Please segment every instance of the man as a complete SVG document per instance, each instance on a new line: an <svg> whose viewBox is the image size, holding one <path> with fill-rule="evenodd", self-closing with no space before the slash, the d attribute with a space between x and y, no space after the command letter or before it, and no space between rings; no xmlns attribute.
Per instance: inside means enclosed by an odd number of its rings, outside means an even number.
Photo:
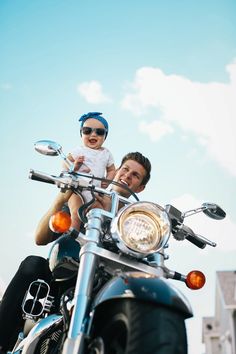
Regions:
<svg viewBox="0 0 236 354"><path fill-rule="evenodd" d="M120 166L117 170L114 181L129 187L129 189L135 193L138 193L144 190L145 187L150 178L151 165L149 160L140 153L138 152L127 153L123 158ZM54 233L50 230L49 226L49 222L51 215L58 211L62 209L63 205L68 201L72 193L70 190L65 193L59 193L50 209L47 212L40 221L36 230L35 241L37 245L45 245L52 241L55 237ZM131 195L128 190L116 185L112 185L112 189L123 196L127 198ZM98 195L97 200L96 207L100 207L104 209L109 209L108 201Z"/></svg>
<svg viewBox="0 0 236 354"><path fill-rule="evenodd" d="M12 348L17 338L17 334L22 327L24 322L22 318L21 305L25 294L31 282L38 279L42 279L49 283L51 279L51 273L46 259L36 256L28 256L21 264L17 272L7 288L1 302L0 309L0 354ZM132 192L137 193L143 191L150 178L151 164L149 160L139 152L133 152L125 155L116 173L114 180L128 187ZM45 245L55 240L55 234L49 229L49 221L51 216L57 211L61 210L63 206L68 200L73 192L68 191L64 193L60 192L55 199L53 204L42 218L39 223L36 230L35 239L36 244L41 245ZM97 202L96 207L101 207L105 209L109 208L109 199L97 196ZM112 189L123 196L127 198L131 195L126 189L116 185L112 185Z"/></svg>

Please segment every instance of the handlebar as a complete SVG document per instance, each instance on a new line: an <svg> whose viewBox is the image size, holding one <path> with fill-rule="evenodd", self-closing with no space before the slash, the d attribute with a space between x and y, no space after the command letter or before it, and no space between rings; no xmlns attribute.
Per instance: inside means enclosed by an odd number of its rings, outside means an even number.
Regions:
<svg viewBox="0 0 236 354"><path fill-rule="evenodd" d="M207 245L214 247L216 246L216 243L209 240L201 235L195 234L193 230L187 226L183 224L181 226L176 229L173 233L175 238L178 240L182 240L186 239L193 244L198 247L202 249L204 249L206 246Z"/></svg>
<svg viewBox="0 0 236 354"><path fill-rule="evenodd" d="M46 183L58 185L56 186L63 189L72 189L74 190L79 188L79 187L87 189L91 189L95 192L110 195L110 191L104 189L99 187L95 187L94 185L90 183L93 179L95 180L104 181L110 184L116 185L124 189L129 192L136 201L139 201L139 199L135 193L127 186L115 181L104 178L100 178L86 173L74 172L70 172L66 171L62 172L60 176L55 176L42 172L31 169L29 175L30 179ZM128 199L119 195L120 201L127 203ZM86 178L80 178L84 176Z"/></svg>
<svg viewBox="0 0 236 354"><path fill-rule="evenodd" d="M206 247L206 245L211 245L209 246L216 247L216 243L213 242L200 235L195 234L195 233L192 229L185 225L183 223L185 215L183 213L173 206L169 204L168 203L165 207L166 210L172 223L172 232L174 236L174 238L178 240L182 240L186 239L193 244L198 247L202 249Z"/></svg>
<svg viewBox="0 0 236 354"><path fill-rule="evenodd" d="M93 178L101 180L101 178L94 177L93 175L82 173L64 172L59 176L55 176L31 169L29 175L30 179L45 183L54 184L58 187L65 190L67 189L71 189L75 190L79 188L91 189L95 192L102 193L107 195L111 195L111 191L105 190L94 186L90 183ZM186 239L193 244L199 248L204 249L208 245L215 247L217 244L200 235L195 234L193 230L187 226L183 224L184 218L182 213L177 209L171 205L166 205L166 210L172 223L172 231L174 238L178 240L182 240ZM114 184L119 185L130 191L136 198L138 200L137 196L127 187L119 184L118 182L110 181L109 182ZM128 202L127 198L123 197L119 195L118 197L121 201ZM86 177L87 179L80 177Z"/></svg>
<svg viewBox="0 0 236 354"><path fill-rule="evenodd" d="M44 173L45 172L36 171L32 169L31 169L29 174L29 178L33 180L35 180L46 183L53 184L57 185L60 188L71 189L75 189L79 187L88 187L90 184L90 180L94 177L91 175L89 175L82 173L76 176L70 173L66 172L67 173L63 173L59 176L56 176ZM82 179L83 178L78 179L78 176L82 177L85 176L89 178L88 180Z"/></svg>

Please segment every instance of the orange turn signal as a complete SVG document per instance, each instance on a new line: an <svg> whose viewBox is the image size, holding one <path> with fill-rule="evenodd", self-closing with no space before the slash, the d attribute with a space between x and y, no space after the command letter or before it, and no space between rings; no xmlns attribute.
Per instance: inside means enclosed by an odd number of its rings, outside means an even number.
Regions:
<svg viewBox="0 0 236 354"><path fill-rule="evenodd" d="M185 282L188 287L193 290L197 290L202 288L204 285L206 281L205 275L200 271L196 270L190 271L187 275Z"/></svg>
<svg viewBox="0 0 236 354"><path fill-rule="evenodd" d="M71 218L69 214L65 212L61 211L59 211L57 212L51 216L49 223L49 226L52 231L58 233L64 233L64 232L68 231L71 225Z"/></svg>

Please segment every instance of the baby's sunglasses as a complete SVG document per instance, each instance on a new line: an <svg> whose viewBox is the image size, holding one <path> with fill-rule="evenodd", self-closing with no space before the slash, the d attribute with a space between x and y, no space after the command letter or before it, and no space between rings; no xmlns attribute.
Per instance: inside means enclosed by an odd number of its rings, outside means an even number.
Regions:
<svg viewBox="0 0 236 354"><path fill-rule="evenodd" d="M89 127L85 126L87 127L82 127L81 129L81 133L85 135L89 135L93 132L97 133L95 134L99 136L104 136L107 132L107 130L103 128L93 128Z"/></svg>

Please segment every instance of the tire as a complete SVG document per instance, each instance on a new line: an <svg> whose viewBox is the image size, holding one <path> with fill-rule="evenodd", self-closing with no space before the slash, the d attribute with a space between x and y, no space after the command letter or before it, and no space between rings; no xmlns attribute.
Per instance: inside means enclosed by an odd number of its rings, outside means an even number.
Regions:
<svg viewBox="0 0 236 354"><path fill-rule="evenodd" d="M185 323L182 315L167 308L151 303L147 303L132 299L119 299L102 306L99 310L98 317L96 314L93 330L92 340L89 347L88 353L91 354L187 354L187 343Z"/></svg>

